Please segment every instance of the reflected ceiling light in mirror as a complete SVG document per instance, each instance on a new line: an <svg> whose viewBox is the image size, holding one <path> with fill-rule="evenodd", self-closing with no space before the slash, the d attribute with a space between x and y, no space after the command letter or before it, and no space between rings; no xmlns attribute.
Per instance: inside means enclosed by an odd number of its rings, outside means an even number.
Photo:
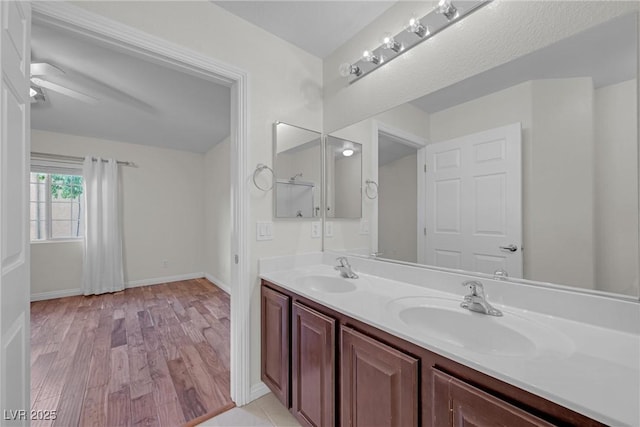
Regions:
<svg viewBox="0 0 640 427"><path fill-rule="evenodd" d="M345 141L342 148L342 152L343 156L348 157L352 156L354 153L355 152L353 143L349 142L350 141Z"/></svg>
<svg viewBox="0 0 640 427"><path fill-rule="evenodd" d="M353 63L345 63L340 66L339 71L342 76L349 78L349 83L353 83L379 67L389 62L423 41L428 39L483 6L491 2L491 0L440 0L437 6L423 16L411 18L406 28L399 32L394 36L390 33L386 33L381 43L377 48L365 51L363 56Z"/></svg>

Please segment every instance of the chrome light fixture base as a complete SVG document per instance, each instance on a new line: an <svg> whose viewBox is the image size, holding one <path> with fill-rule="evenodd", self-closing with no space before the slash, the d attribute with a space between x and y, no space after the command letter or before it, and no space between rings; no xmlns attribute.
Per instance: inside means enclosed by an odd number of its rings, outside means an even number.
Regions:
<svg viewBox="0 0 640 427"><path fill-rule="evenodd" d="M346 63L340 66L340 74L349 78L349 83L353 83L378 68L384 65L424 41L483 6L491 2L493 0L441 0L437 6L420 19L413 17L407 27L394 36L387 36L381 45L374 49L365 51L367 55L350 64Z"/></svg>

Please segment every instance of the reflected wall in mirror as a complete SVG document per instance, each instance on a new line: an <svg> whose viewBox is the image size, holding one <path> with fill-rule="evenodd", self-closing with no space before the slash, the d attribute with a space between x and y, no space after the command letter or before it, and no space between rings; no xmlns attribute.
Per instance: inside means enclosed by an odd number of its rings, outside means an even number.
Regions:
<svg viewBox="0 0 640 427"><path fill-rule="evenodd" d="M325 181L326 189L326 218L356 219L362 217L362 196L361 192L362 172L362 144L330 135L326 139Z"/></svg>
<svg viewBox="0 0 640 427"><path fill-rule="evenodd" d="M277 121L274 125L274 201L274 218L308 219L321 217L321 162L322 154L321 133Z"/></svg>
<svg viewBox="0 0 640 427"><path fill-rule="evenodd" d="M363 221L370 221L370 238L367 246L362 238L361 227L341 227L341 235L327 241L324 248L364 254L382 252L381 258L413 262L492 275L502 269L512 278L559 284L637 297L640 293L638 225L638 19L635 13L598 26L436 92L427 95L337 132L363 143L365 176L380 182L379 198L364 202ZM510 147L521 147L520 170L513 176L521 180L520 191L511 193L503 171L492 168L509 161ZM487 134L509 126L520 126L519 142L508 142L505 135ZM385 160L388 145L398 154L393 163ZM510 235L506 231L520 220L520 234ZM513 204L521 206L521 214L512 211ZM491 251L482 242L491 240ZM413 228L412 239L406 236Z"/></svg>

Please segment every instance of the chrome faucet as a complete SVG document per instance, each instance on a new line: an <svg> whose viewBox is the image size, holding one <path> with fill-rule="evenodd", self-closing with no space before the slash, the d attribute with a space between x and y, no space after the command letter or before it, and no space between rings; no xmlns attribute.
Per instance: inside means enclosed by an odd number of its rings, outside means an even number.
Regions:
<svg viewBox="0 0 640 427"><path fill-rule="evenodd" d="M353 271L349 262L346 257L339 257L335 259L341 264L333 268L338 271L339 271L342 277L346 278L357 279L358 275Z"/></svg>
<svg viewBox="0 0 640 427"><path fill-rule="evenodd" d="M482 283L475 281L466 281L461 285L470 288L470 293L464 297L464 301L460 305L460 306L474 312L496 316L501 316L503 315L501 311L493 307L486 299Z"/></svg>

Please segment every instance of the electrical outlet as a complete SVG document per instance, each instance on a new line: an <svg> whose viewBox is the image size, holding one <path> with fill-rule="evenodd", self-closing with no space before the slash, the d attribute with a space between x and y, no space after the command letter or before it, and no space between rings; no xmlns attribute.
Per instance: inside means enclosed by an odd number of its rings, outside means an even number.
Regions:
<svg viewBox="0 0 640 427"><path fill-rule="evenodd" d="M328 237L333 237L333 222L327 221L325 223L325 236Z"/></svg>
<svg viewBox="0 0 640 427"><path fill-rule="evenodd" d="M369 221L365 219L361 219L360 224L359 234L362 235L366 235L370 234L370 230Z"/></svg>
<svg viewBox="0 0 640 427"><path fill-rule="evenodd" d="M311 237L314 238L320 238L321 236L321 222L319 221L313 221L315 222L311 222Z"/></svg>

